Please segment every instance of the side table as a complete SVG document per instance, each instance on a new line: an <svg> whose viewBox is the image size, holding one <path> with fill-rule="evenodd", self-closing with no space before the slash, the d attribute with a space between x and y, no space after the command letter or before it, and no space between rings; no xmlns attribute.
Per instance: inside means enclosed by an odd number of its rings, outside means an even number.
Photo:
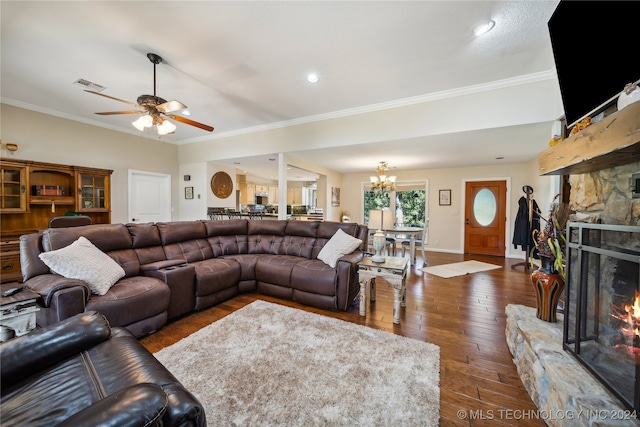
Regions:
<svg viewBox="0 0 640 427"><path fill-rule="evenodd" d="M408 268L408 259L403 257L385 257L385 261L381 263L372 262L371 257L366 257L358 263L358 269L360 288L359 301L360 299L360 316L366 316L366 298L367 288L370 288L370 302L375 301L375 295L376 291L375 280L376 277L381 277L388 281L394 288L393 323L400 324L400 306L406 307L406 279Z"/></svg>
<svg viewBox="0 0 640 427"><path fill-rule="evenodd" d="M0 297L0 325L6 326L14 329L16 336L24 335L36 327L36 313L39 309L36 301L39 296L38 294L25 287L23 290L9 297ZM23 286L21 284L14 282L5 283L0 286L2 292L11 288Z"/></svg>

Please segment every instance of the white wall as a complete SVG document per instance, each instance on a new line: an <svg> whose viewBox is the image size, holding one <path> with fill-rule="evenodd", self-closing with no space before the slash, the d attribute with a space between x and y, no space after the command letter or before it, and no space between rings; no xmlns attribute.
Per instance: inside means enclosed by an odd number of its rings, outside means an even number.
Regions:
<svg viewBox="0 0 640 427"><path fill-rule="evenodd" d="M207 189L205 185L208 170L206 162L179 165L179 188L180 186L179 194L180 220L193 220L206 219L207 205ZM185 187L193 187L193 199L185 199ZM184 181L184 175L190 175L190 181Z"/></svg>
<svg viewBox="0 0 640 427"><path fill-rule="evenodd" d="M20 147L17 152L8 155L6 150L2 151L3 157L54 163L112 169L111 190L112 222L127 223L128 213L128 169L169 174L172 178L172 219L177 220L180 216L180 211L177 201L184 200L184 190L179 186L183 177L178 175L178 146L158 140L152 140L111 130L3 104L1 104L1 137L3 143L14 143Z"/></svg>
<svg viewBox="0 0 640 427"><path fill-rule="evenodd" d="M394 171L398 181L429 181L428 208L426 215L430 218L428 246L430 250L459 253L463 253L464 217L464 189L465 181L500 179L508 179L511 186L507 203L507 257L524 258L524 252L521 248L515 249L511 243L513 235L513 225L518 209L518 199L523 196L522 187L527 184L534 188L534 195L543 213L553 197L551 190L553 177L537 177L537 159L526 163L460 168L438 169L406 171ZM367 174L345 174L343 178L343 209L349 212L353 221L363 223L362 183L370 181ZM440 189L452 189L452 206L439 206L438 195Z"/></svg>

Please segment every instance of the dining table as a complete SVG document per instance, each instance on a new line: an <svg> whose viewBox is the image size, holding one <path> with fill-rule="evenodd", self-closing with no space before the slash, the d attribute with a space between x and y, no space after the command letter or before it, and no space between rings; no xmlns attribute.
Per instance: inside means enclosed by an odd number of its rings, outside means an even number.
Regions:
<svg viewBox="0 0 640 427"><path fill-rule="evenodd" d="M383 230L385 234L390 235L396 236L401 235L408 236L410 243L409 268L415 258L415 247L416 237L422 235L424 228L422 227L409 227L399 226L391 229L387 229Z"/></svg>

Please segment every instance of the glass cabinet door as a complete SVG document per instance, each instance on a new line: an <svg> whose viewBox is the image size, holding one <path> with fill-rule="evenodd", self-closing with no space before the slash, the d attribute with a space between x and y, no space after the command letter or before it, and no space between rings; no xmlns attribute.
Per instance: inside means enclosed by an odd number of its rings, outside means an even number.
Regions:
<svg viewBox="0 0 640 427"><path fill-rule="evenodd" d="M99 210L109 209L109 190L108 177L99 175L79 175L79 188L78 211Z"/></svg>
<svg viewBox="0 0 640 427"><path fill-rule="evenodd" d="M0 210L4 212L27 212L26 197L26 167L2 165L0 172Z"/></svg>

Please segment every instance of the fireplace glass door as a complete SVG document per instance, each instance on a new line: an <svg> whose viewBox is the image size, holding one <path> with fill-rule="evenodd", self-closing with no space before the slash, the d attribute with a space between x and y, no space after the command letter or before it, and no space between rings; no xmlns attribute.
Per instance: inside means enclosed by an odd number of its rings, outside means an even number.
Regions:
<svg viewBox="0 0 640 427"><path fill-rule="evenodd" d="M630 409L640 410L640 290L639 286L640 266L640 227L579 223L569 222L568 227L568 249L564 325L564 346Z"/></svg>

